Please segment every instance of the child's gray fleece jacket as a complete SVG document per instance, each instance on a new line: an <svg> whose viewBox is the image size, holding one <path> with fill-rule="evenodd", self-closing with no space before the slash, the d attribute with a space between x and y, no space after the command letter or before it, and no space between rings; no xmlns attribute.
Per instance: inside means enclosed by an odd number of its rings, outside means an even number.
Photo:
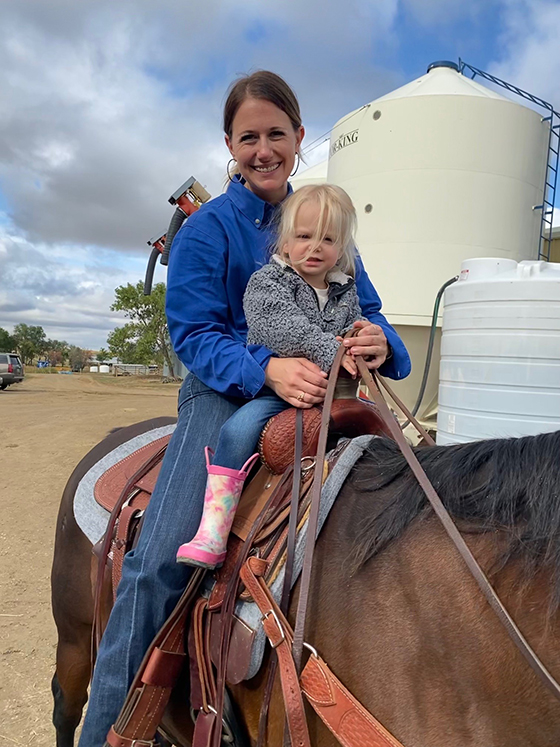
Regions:
<svg viewBox="0 0 560 747"><path fill-rule="evenodd" d="M304 357L318 365L323 371L328 372L334 361L339 345L335 338L349 329L355 321L363 319L354 279L335 268L326 277L329 286L327 303L321 312L315 290L284 261L274 255L269 263L253 274L249 280L244 296L243 302L248 328L247 344L264 345L281 357Z"/></svg>

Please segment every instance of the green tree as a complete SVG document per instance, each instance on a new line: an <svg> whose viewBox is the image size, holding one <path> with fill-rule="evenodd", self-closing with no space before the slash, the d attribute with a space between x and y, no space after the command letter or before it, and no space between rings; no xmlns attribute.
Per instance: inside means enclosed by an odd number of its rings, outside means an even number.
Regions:
<svg viewBox="0 0 560 747"><path fill-rule="evenodd" d="M81 371L86 365L91 357L91 351L82 349L82 348L72 345L70 345L68 357L72 370L77 370Z"/></svg>
<svg viewBox="0 0 560 747"><path fill-rule="evenodd" d="M16 350L21 356L25 364L31 364L34 358L40 355L45 351L47 342L45 332L41 326L32 326L22 323L14 326L13 337L16 343Z"/></svg>
<svg viewBox="0 0 560 747"><path fill-rule="evenodd" d="M154 361L161 366L165 360L169 369L170 377L174 377L173 363L170 355L167 322L165 312L165 298L166 288L164 282L154 285L151 296L144 296L142 281L134 285L119 286L115 291L116 299L110 308L115 311L124 311L126 317L131 320L122 327L117 327L108 337L109 350L124 363L142 363L146 365Z"/></svg>
<svg viewBox="0 0 560 747"><path fill-rule="evenodd" d="M111 356L110 352L102 348L97 352L97 355L96 357L98 362L102 364L103 363L108 360Z"/></svg>
<svg viewBox="0 0 560 747"><path fill-rule="evenodd" d="M12 352L16 350L16 342L13 336L8 333L5 329L0 327L0 352Z"/></svg>

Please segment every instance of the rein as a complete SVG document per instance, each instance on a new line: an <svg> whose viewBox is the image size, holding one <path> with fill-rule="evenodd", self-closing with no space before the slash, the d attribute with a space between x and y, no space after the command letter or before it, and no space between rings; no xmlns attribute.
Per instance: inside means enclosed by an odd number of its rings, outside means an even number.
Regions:
<svg viewBox="0 0 560 747"><path fill-rule="evenodd" d="M252 544L277 496L293 482L288 533L286 579L292 575L297 509L301 477L301 410L297 410L296 455L293 470L288 470L267 501L234 562L222 607L223 621L220 638L220 655L215 686L208 688L215 705L199 710L192 745L219 747L221 739L226 669L234 609L240 579L262 613L262 624L274 654L259 723L259 746L264 743L267 715L275 673L279 672L287 725L284 743L296 747L311 747L303 700L303 695L343 747L404 747L350 693L313 648L304 642L305 626L324 472L328 432L335 387L345 349L341 344L331 370L324 402L311 496L306 542L295 624L293 631L287 619L289 581L285 580L280 606L275 602L265 581L269 561L251 553ZM203 573L196 570L189 586L169 619L154 640L136 676L118 720L108 736L110 747L135 747L155 745L153 737L184 661L184 635L186 620ZM412 416L383 380L370 372L363 358L355 357L363 381L387 428L399 446L414 475L443 526L501 623L543 684L560 700L560 686L534 652L507 611L462 537L403 434L379 389L382 385L430 446L436 443ZM304 646L312 653L300 674ZM344 337L353 337L356 331L352 330Z"/></svg>
<svg viewBox="0 0 560 747"><path fill-rule="evenodd" d="M508 634L540 680L555 697L560 700L560 686L538 657L505 608L482 569L471 552L403 434L401 428L391 412L379 388L379 381L430 446L436 444L384 381L371 373L362 357L358 356L356 362L363 381L382 418L396 442L433 509L479 587ZM300 673L302 652L304 645L304 633L314 551L316 540L322 482L321 478L325 456L329 421L336 381L345 350L341 344L331 370L324 402L312 493L311 504L296 620L292 637L291 628L268 593L263 601L266 585L257 577L262 575L262 569L255 559L250 559L241 572L242 579L263 613L263 626L276 653L286 661L286 649L291 642L293 662L296 672ZM294 708L293 689L301 686L309 701L323 721L342 744L351 745L336 726L326 720L325 711L305 688L305 682L317 683L317 670L310 677L308 670L310 665L319 670L325 682L330 682L329 691L334 688L340 692L343 687L313 650L299 683L294 681L290 666L279 667L292 747L310 744L304 713L295 715L289 712ZM349 697L347 714L351 712L356 717L366 715L370 725L374 723L373 745L399 745L397 741L346 691ZM351 337L356 334L353 330L344 337ZM352 745L364 744L363 740ZM379 727L386 733L380 734Z"/></svg>

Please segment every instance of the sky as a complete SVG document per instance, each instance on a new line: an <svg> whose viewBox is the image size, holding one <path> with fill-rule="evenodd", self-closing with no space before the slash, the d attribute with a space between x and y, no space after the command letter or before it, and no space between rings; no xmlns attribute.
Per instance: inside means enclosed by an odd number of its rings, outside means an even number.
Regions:
<svg viewBox="0 0 560 747"><path fill-rule="evenodd" d="M167 198L192 174L215 196L222 191L228 155L219 121L227 87L239 74L268 68L285 77L299 96L308 144L318 143L306 156L309 166L326 157L328 146L324 138L336 121L350 111L424 74L430 61L459 57L553 103L560 110L560 0L347 0L343 3L326 0L207 0L199 4L175 0L2 0L0 11L0 326L10 331L17 322L43 326L48 337L96 350L106 346L108 332L122 322L122 316L110 311L116 286L143 279L149 252L146 240L165 231L172 212ZM155 282L165 280L165 270L158 265Z"/></svg>

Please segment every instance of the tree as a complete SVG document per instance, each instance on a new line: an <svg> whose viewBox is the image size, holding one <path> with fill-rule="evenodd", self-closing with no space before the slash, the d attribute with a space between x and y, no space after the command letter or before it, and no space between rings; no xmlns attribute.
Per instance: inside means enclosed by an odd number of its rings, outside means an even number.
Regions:
<svg viewBox="0 0 560 747"><path fill-rule="evenodd" d="M46 341L45 355L51 364L52 365L64 365L64 363L68 358L70 346L66 341L50 340L50 339Z"/></svg>
<svg viewBox="0 0 560 747"><path fill-rule="evenodd" d="M34 358L40 355L45 351L47 342L45 332L41 326L32 326L22 323L14 326L13 337L16 343L16 350L21 356L25 364L31 364Z"/></svg>
<svg viewBox="0 0 560 747"><path fill-rule="evenodd" d="M151 296L144 296L142 281L134 285L119 286L115 291L116 299L110 308L115 311L124 311L127 318L132 320L122 327L117 327L108 337L109 351L125 363L140 363L147 364L154 362L161 366L165 360L169 369L169 376L174 379L174 370L169 348L169 341L165 311L165 298L166 288L164 282L154 285Z"/></svg>
<svg viewBox="0 0 560 747"><path fill-rule="evenodd" d="M91 357L91 351L82 349L76 346L71 345L69 349L69 360L72 370L77 370L81 371L86 365Z"/></svg>
<svg viewBox="0 0 560 747"><path fill-rule="evenodd" d="M102 348L97 352L97 355L96 357L98 362L102 364L103 363L111 357L111 354L106 350Z"/></svg>
<svg viewBox="0 0 560 747"><path fill-rule="evenodd" d="M16 350L16 342L13 336L8 333L5 329L0 327L0 352L12 352Z"/></svg>

